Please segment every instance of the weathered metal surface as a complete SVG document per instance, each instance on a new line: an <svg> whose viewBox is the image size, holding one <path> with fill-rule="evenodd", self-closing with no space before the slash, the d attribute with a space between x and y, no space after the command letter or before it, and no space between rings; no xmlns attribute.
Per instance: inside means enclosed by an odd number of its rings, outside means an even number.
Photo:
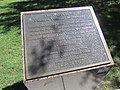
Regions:
<svg viewBox="0 0 120 90"><path fill-rule="evenodd" d="M28 79L32 79L34 78L47 76L62 73L72 71L95 66L96 67L100 65L113 63L105 41L98 23L93 10L92 7L86 7L84 8L71 8L65 9L47 10L43 11L25 12L22 13L22 27L23 33L22 31L23 39L23 45L24 49L23 50L24 60L25 74L26 80Z"/></svg>

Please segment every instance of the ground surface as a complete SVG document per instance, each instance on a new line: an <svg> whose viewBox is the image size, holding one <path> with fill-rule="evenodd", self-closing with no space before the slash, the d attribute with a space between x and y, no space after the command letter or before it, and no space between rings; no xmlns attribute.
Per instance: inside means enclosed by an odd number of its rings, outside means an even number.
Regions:
<svg viewBox="0 0 120 90"><path fill-rule="evenodd" d="M86 2L83 0L41 0L37 1L33 0L29 1L17 0L0 0L0 89L3 90L26 90L21 81L22 81L22 65L21 48L21 44L20 25L20 12L22 11L33 10L51 8L69 7L80 6L84 6L93 5L94 8L101 26L107 42L109 46L111 52L115 62L115 65L109 73L102 82L100 86L101 90L113 90L113 88L117 88L119 87L119 83L118 81L120 78L120 16L120 8L119 10L120 5L120 1L118 0L98 0L94 1L90 0L86 0Z"/></svg>

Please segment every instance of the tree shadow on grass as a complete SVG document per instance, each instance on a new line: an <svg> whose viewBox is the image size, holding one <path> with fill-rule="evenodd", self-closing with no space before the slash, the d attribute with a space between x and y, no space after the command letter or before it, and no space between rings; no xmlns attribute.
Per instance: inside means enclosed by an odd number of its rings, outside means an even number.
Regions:
<svg viewBox="0 0 120 90"><path fill-rule="evenodd" d="M65 1L63 0L56 0L58 1L54 0L46 0L36 1L32 0L34 1L25 1L15 2L11 3L6 6L2 7L0 7L2 9L7 9L7 12L0 13L0 26L4 26L3 27L4 30L0 33L6 33L11 30L13 30L10 28L14 27L16 27L20 28L20 12L25 11L38 10L51 8L52 10L52 8L65 7Z"/></svg>
<svg viewBox="0 0 120 90"><path fill-rule="evenodd" d="M24 84L23 81L19 81L21 82L18 82L10 86L8 86L2 89L3 90L28 90Z"/></svg>
<svg viewBox="0 0 120 90"><path fill-rule="evenodd" d="M0 14L0 26L3 26L4 30L0 33L5 33L13 29L10 28L12 27L16 27L20 28L20 12L25 11L41 10L46 9L63 8L72 7L89 6L93 6L94 9L97 15L99 20L102 27L107 26L109 26L102 29L105 30L106 30L108 34L112 31L110 31L112 29L114 29L114 30L116 34L116 28L119 29L119 24L120 20L118 16L119 16L120 12L119 12L120 10L118 10L120 5L119 6L118 0L112 1L114 0L95 0L97 1L91 0L27 0L29 1L25 1L13 2L5 6L0 7L1 9L5 9L8 11L1 13ZM116 16L116 14L118 18L116 19L115 20ZM108 3L112 3L111 2L115 4L110 4ZM111 29L108 31L108 28Z"/></svg>
<svg viewBox="0 0 120 90"><path fill-rule="evenodd" d="M108 6L106 6L107 1L103 0L96 0L98 1L90 0L27 0L29 1L25 1L13 2L3 7L0 7L0 8L5 9L7 9L7 11L3 13L0 13L0 25L3 26L4 30L0 33L5 33L13 29L10 28L12 27L16 27L20 28L20 12L25 11L41 10L46 9L61 8L73 7L86 6L93 6L95 10L97 13L98 14L102 12L104 12L104 8Z"/></svg>

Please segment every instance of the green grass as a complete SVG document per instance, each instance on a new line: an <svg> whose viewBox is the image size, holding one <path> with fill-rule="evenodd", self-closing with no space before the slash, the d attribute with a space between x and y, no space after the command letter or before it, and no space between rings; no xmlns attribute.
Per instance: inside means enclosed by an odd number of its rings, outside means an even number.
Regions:
<svg viewBox="0 0 120 90"><path fill-rule="evenodd" d="M0 87L4 87L12 84L17 82L18 81L22 79L22 67L21 54L20 35L17 34L18 31L16 29L18 28L14 28L14 30L9 32L10 33L5 34L1 34L0 37L0 44L1 42L0 49L0 78L1 76L0 83Z"/></svg>
<svg viewBox="0 0 120 90"><path fill-rule="evenodd" d="M21 44L20 25L20 23L19 18L20 20L19 14L20 16L20 11L25 10L36 9L51 8L64 7L79 6L89 5L93 5L91 4L86 2L84 3L80 3L85 1L83 0L61 0L64 2L62 2L59 0L57 1L59 2L54 2L54 0L49 2L49 0L45 0L46 2L43 0L40 3L36 4L35 5L35 1L33 5L32 4L28 2L28 4L26 3L17 3L22 1L24 0L0 0L0 89L7 87L22 80L22 63ZM104 19L106 23L102 22L104 25L101 24L104 33L110 49L111 51L116 64L115 65L105 78L104 81L109 81L116 80L113 78L118 77L120 78L120 40L119 15L120 11L118 8L119 4L118 6L119 2L115 2L111 0L108 1L110 1L113 3L107 2L104 6L106 7L101 7L97 5L98 1L95 6L94 4L94 9L96 9L96 13L99 18L100 16L100 19ZM112 90L113 87L117 88L117 85L113 83L105 83L107 84L102 84L102 90ZM120 0L116 0L114 1L118 1ZM15 89L11 89L9 90L13 90ZM104 0L102 1L106 2ZM100 8L101 10L101 11L99 10ZM101 0L97 0L99 1ZM105 28L104 26L105 24Z"/></svg>
<svg viewBox="0 0 120 90"><path fill-rule="evenodd" d="M17 28L19 27L14 27L9 29L11 30L7 33L1 33L0 36L0 90L3 88L13 84L14 83L18 82L18 81L22 80L22 66L21 51L21 39L20 34L17 34L21 31ZM3 0L5 1L0 1L0 6L3 7L15 0ZM0 8L0 11L1 13L9 11L8 10L8 8L4 9ZM4 31L4 30L3 26L0 26L0 32ZM0 17L1 18L6 18L4 17Z"/></svg>

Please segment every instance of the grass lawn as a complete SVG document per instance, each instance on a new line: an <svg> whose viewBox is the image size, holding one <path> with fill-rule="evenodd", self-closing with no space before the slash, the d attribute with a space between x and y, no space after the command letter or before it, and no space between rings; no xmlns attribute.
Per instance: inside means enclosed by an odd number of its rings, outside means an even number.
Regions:
<svg viewBox="0 0 120 90"><path fill-rule="evenodd" d="M22 80L22 67L21 52L21 38L19 32L21 31L17 28L19 27L11 27L9 32L5 33L3 33L5 28L3 28L3 25L0 25L0 90L3 88L13 84L14 83L18 82L18 81ZM8 4L10 3L14 0L3 0L5 1L0 1L0 14L6 12L8 11L8 8L3 8ZM3 17L0 15L0 19L8 18L6 16L4 17L3 15ZM1 24L1 20L0 22Z"/></svg>
<svg viewBox="0 0 120 90"><path fill-rule="evenodd" d="M52 8L63 7L81 6L88 5L93 5L89 3L91 2L82 3L85 1L81 0L58 0L58 2L57 2L54 0L43 0L39 1L36 5L36 2L32 2L32 3L29 1L23 2L23 0L0 0L0 89L7 90L16 90L14 89L2 89L14 84L15 83L22 81L22 63L21 44L20 25L20 11L36 9ZM120 14L119 5L120 4L119 0L114 0L119 2L115 2L112 0L108 0L111 2L106 2L108 3L103 6L106 6L107 4L107 7L102 8L100 12L97 8L98 5L94 5L94 6L96 10L95 10L101 25L106 39L116 64L102 82L101 85L102 90L111 90L114 88L118 88L117 82L117 78L120 78L120 28L120 24L119 18ZM106 23L103 23L104 21L104 19ZM99 2L95 3L98 4ZM99 1L101 0L96 0ZM18 90L20 89L15 89Z"/></svg>

